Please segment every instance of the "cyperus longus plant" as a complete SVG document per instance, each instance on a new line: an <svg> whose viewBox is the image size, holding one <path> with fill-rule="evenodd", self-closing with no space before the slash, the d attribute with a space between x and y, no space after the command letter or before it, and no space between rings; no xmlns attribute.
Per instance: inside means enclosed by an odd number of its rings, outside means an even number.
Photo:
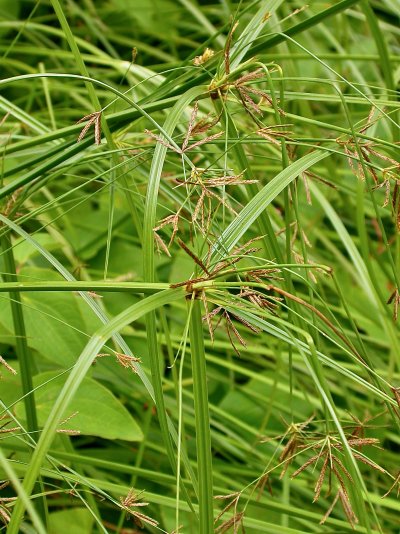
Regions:
<svg viewBox="0 0 400 534"><path fill-rule="evenodd" d="M326 5L277 0L212 3L162 0L145 6L137 1L84 2L52 0L48 5L13 2L1 7L0 50L2 61L0 134L2 146L0 193L0 523L7 532L65 533L78 524L82 532L251 533L396 532L399 484L396 452L400 419L400 345L398 325L400 248L399 221L398 13L393 1L343 0Z"/></svg>

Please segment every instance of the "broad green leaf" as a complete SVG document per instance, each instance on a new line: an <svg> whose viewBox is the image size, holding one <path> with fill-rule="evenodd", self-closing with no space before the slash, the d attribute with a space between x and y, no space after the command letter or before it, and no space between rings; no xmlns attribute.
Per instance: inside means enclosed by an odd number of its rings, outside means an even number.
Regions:
<svg viewBox="0 0 400 534"><path fill-rule="evenodd" d="M144 299L116 317L100 328L90 339L64 384L53 405L32 457L30 465L26 473L23 486L27 493L32 491L43 461L53 440L59 424L83 381L96 356L106 341L124 326L132 322L163 305L168 304L183 297L181 291L174 289L169 289ZM14 525L19 525L25 507L24 503L17 503L10 528Z"/></svg>
<svg viewBox="0 0 400 534"><path fill-rule="evenodd" d="M73 365L85 344L87 338L85 334L86 326L82 313L84 309L77 302L80 297L75 293L61 292L38 292L22 294L22 299L28 346L46 358L59 365L65 367ZM9 302L5 301L0 310L0 322L4 343L10 343L13 333L13 325ZM45 269L27 268L20 271L19 275L21 280L59 280L60 276L50 270ZM84 310L89 314L89 310Z"/></svg>
<svg viewBox="0 0 400 534"><path fill-rule="evenodd" d="M92 206L87 202L72 211L71 216L72 224L64 232L64 236L70 243L80 258L86 261L98 253L101 248L105 247L107 239L107 232L108 210L107 206L100 204L100 206ZM119 210L115 210L114 215L114 226L117 228L125 216Z"/></svg>
<svg viewBox="0 0 400 534"><path fill-rule="evenodd" d="M40 254L36 248L32 246L33 245L22 238L17 238L13 244L13 252L15 261L20 267L26 263L31 258L40 256ZM47 249L53 251L60 248L60 244L56 242L54 238L48 233L40 232L35 234L35 238L39 244Z"/></svg>
<svg viewBox="0 0 400 534"><path fill-rule="evenodd" d="M66 429L78 430L81 434L97 436L110 440L119 439L129 441L140 441L144 438L141 429L128 411L118 399L105 387L98 382L90 378L85 378L67 408L65 415L65 419L76 413L69 421L60 425L59 430ZM46 372L34 377L34 387L40 386L35 392L35 396L39 425L44 425L67 378L67 374L61 376L56 372ZM23 418L24 414L23 404L19 403L16 409L17 416Z"/></svg>
<svg viewBox="0 0 400 534"><path fill-rule="evenodd" d="M93 516L87 508L71 508L50 513L49 517L48 534L71 534L71 528L73 524L73 534L87 534L92 531L94 520Z"/></svg>
<svg viewBox="0 0 400 534"><path fill-rule="evenodd" d="M0 369L1 373L1 400L4 405L8 407L10 406L18 399L22 396L22 389L20 376L19 371L19 366L18 362L13 361L9 361L9 363L13 368L17 374L12 374L8 371L3 368ZM0 411L2 411L1 407Z"/></svg>

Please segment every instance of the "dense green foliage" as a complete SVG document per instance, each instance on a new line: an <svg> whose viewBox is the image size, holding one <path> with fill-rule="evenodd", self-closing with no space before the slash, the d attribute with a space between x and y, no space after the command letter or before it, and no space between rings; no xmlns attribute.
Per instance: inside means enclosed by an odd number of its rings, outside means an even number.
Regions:
<svg viewBox="0 0 400 534"><path fill-rule="evenodd" d="M398 325L400 261L400 168L399 157L400 5L398 0L348 0L302 4L298 1L94 0L0 1L0 127L2 158L0 195L0 530L10 533L88 534L92 532L257 533L398 532L400 476L397 457L400 441L400 339Z"/></svg>

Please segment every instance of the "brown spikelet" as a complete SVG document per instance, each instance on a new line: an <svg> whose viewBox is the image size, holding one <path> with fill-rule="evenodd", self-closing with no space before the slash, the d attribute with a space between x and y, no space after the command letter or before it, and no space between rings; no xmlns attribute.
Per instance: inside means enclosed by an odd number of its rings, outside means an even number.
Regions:
<svg viewBox="0 0 400 534"><path fill-rule="evenodd" d="M258 104L253 100L245 89L239 86L238 89L239 95L242 101L244 108L248 111L250 107L256 114L261 115L262 115L262 111Z"/></svg>
<svg viewBox="0 0 400 534"><path fill-rule="evenodd" d="M85 116L76 122L78 123L76 124L87 121L87 124L83 128L80 133L77 140L79 143L83 139L88 131L92 125L94 125L95 143L100 146L101 142L101 121L102 111L98 111L100 112L95 112Z"/></svg>
<svg viewBox="0 0 400 534"><path fill-rule="evenodd" d="M347 497L348 499L348 496L345 484L343 477L334 464L333 466L332 464L331 470L332 472L335 476L339 484L339 486Z"/></svg>
<svg viewBox="0 0 400 534"><path fill-rule="evenodd" d="M293 434L290 438L289 440L282 451L279 457L279 461L282 462L288 458L294 455L295 452L298 446L297 439L297 435Z"/></svg>
<svg viewBox="0 0 400 534"><path fill-rule="evenodd" d="M226 495L219 495L213 498L220 500L224 500L231 499L230 501L217 516L214 523L217 523L224 514L228 511L233 508L233 513L232 517L223 522L222 524L215 528L214 533L224 533L231 529L233 533L237 533L241 527L243 533L244 532L243 523L244 512L238 512L237 509L241 492Z"/></svg>
<svg viewBox="0 0 400 534"><path fill-rule="evenodd" d="M193 127L192 131L192 135L196 135L199 134L204 133L213 127L218 123L220 119L220 114L213 118L215 119L208 120L210 117L210 112L207 116L202 119L199 120Z"/></svg>
<svg viewBox="0 0 400 534"><path fill-rule="evenodd" d="M376 186L378 184L379 180L376 172L373 166L366 146L360 146L360 151L363 157L364 162L368 170L368 172L373 179Z"/></svg>
<svg viewBox="0 0 400 534"><path fill-rule="evenodd" d="M188 151L192 150L207 143L217 139L221 136L223 132L219 132L215 134L208 136L189 145L189 142L192 136L206 131L216 124L220 118L218 117L213 121L207 122L207 118L200 120L197 124L196 121L198 110L198 102L196 101L193 106L186 133L183 141L181 147L174 146L161 136L154 133L149 130L145 129L145 133L167 148L181 155Z"/></svg>
<svg viewBox="0 0 400 534"><path fill-rule="evenodd" d="M234 339L238 340L241 346L246 347L246 343L234 324L230 316L231 315L237 320L250 329L258 334L259 331L253 327L250 323L238 316L228 311L224 308L222 306L218 306L211 311L206 313L203 317L202 320L207 322L209 329L213 332L216 330L223 319L225 322L225 330L229 338L232 347L238 356L240 356L240 353L237 348L235 344ZM218 315L219 315L216 325L212 329L211 324L211 320ZM213 333L212 334L212 341L214 338Z"/></svg>
<svg viewBox="0 0 400 534"><path fill-rule="evenodd" d="M221 307L223 306L219 306L212 310L211 312L207 313L208 318L210 319L217 315L223 308ZM203 321L206 320L206 316L203 316L202 319Z"/></svg>
<svg viewBox="0 0 400 534"><path fill-rule="evenodd" d="M339 493L338 491L332 503L325 514L324 515L320 522L321 525L323 525L329 517L331 514L339 498Z"/></svg>
<svg viewBox="0 0 400 534"><path fill-rule="evenodd" d="M62 434L67 434L73 436L79 435L82 433L78 430L72 429L57 429L56 432Z"/></svg>
<svg viewBox="0 0 400 534"><path fill-rule="evenodd" d="M310 188L307 174L308 173L304 172L300 175L301 177L304 185L304 189L306 194L306 200L309 205L312 205L312 202Z"/></svg>
<svg viewBox="0 0 400 534"><path fill-rule="evenodd" d="M383 183L385 187L385 198L384 200L383 207L385 207L389 204L390 198L390 181L385 179Z"/></svg>
<svg viewBox="0 0 400 534"><path fill-rule="evenodd" d="M353 510L348 496L346 492L347 491L344 491L342 487L339 487L338 491L339 497L343 507L346 516L348 521L352 527L352 528L356 528L355 527L358 522L358 519Z"/></svg>
<svg viewBox="0 0 400 534"><path fill-rule="evenodd" d="M161 250L169 257L171 257L171 255L167 246L163 239L162 239L156 231L154 231L154 237L155 239L158 252L162 251Z"/></svg>
<svg viewBox="0 0 400 534"><path fill-rule="evenodd" d="M385 188L385 194L384 201L382 205L383 208L387 206L388 206L390 199L390 181L389 179L385 179L385 180L372 188L373 191L380 189Z"/></svg>
<svg viewBox="0 0 400 534"><path fill-rule="evenodd" d="M214 496L214 499L219 500L224 500L231 499L230 501L222 510L217 516L213 523L215 523L228 511L233 507L235 507L235 511L236 513L236 509L240 496L240 492L237 492L226 495L218 495Z"/></svg>
<svg viewBox="0 0 400 534"><path fill-rule="evenodd" d="M16 217L15 208L16 210L17 201L23 191L24 187L20 187L10 195L5 205L2 209L2 213L5 217L9 218L13 216L14 214ZM0 222L0 227L4 226L4 223Z"/></svg>
<svg viewBox="0 0 400 534"><path fill-rule="evenodd" d="M184 152L188 145L190 137L191 137L193 128L194 127L198 111L198 102L196 101L193 107L193 108L190 119L185 137L181 148L182 152Z"/></svg>
<svg viewBox="0 0 400 534"><path fill-rule="evenodd" d="M280 145L279 139L284 139L289 140L292 133L288 130L282 130L280 129L290 125L286 125L280 124L282 125L276 125L268 127L264 127L258 130L256 134L265 139L276 145Z"/></svg>
<svg viewBox="0 0 400 534"><path fill-rule="evenodd" d="M194 135L208 131L211 128L220 120L218 115L214 120L208 121L209 115L202 119L196 123L198 112L198 102L196 101L194 105L188 125L187 131L183 142L181 148L181 153L192 150L207 143L217 139L221 136L223 132L215 133L217 134L210 135L189 145L189 141Z"/></svg>
<svg viewBox="0 0 400 534"><path fill-rule="evenodd" d="M17 373L17 372L12 366L8 364L6 360L0 355L0 365L3 365L11 374L16 375Z"/></svg>
<svg viewBox="0 0 400 534"><path fill-rule="evenodd" d="M141 359L136 357L121 353L116 352L115 354L117 361L122 367L131 369L134 373L137 373L135 363L141 363Z"/></svg>
<svg viewBox="0 0 400 534"><path fill-rule="evenodd" d="M1 498L0 499L0 503L14 502L15 501L19 498L17 497L3 497Z"/></svg>
<svg viewBox="0 0 400 534"><path fill-rule="evenodd" d="M202 225L201 225L203 228L204 212L204 202L206 195L206 191L203 189L196 203L195 208L192 215L192 222L195 223L198 219L200 213L201 213Z"/></svg>
<svg viewBox="0 0 400 534"><path fill-rule="evenodd" d="M356 177L362 179L360 180L365 181L365 176L362 167L360 169L360 165L356 166L354 162L354 161L358 161L358 159L357 154L350 150L347 145L340 142L343 146L344 151L347 156L347 160L350 168L353 173Z"/></svg>
<svg viewBox="0 0 400 534"><path fill-rule="evenodd" d="M7 525L10 521L11 517L8 512L6 507L1 505L0 506L0 517L3 522L3 523Z"/></svg>
<svg viewBox="0 0 400 534"><path fill-rule="evenodd" d="M234 344L230 333L233 332L233 333L236 337L241 345L245 347L246 347L246 344L244 340L238 331L230 318L229 314L225 311L225 316L227 324L227 331L232 345L235 350L236 353L240 356L239 352L236 348Z"/></svg>
<svg viewBox="0 0 400 534"><path fill-rule="evenodd" d="M260 333L260 329L254 326L248 321L239 315L235 314L236 313L231 312L232 317L233 317L238 321L248 328L248 329L257 334Z"/></svg>
<svg viewBox="0 0 400 534"><path fill-rule="evenodd" d="M77 140L79 143L84 138L87 132L90 128L94 122L95 119L92 117L83 128L80 133ZM79 121L77 122L81 122L83 120L89 118L89 116L87 116L85 117Z"/></svg>
<svg viewBox="0 0 400 534"><path fill-rule="evenodd" d="M9 486L10 483L11 482L7 480L1 483L0 484L0 491L5 488Z"/></svg>
<svg viewBox="0 0 400 534"><path fill-rule="evenodd" d="M64 429L60 428L55 431L58 433L72 435L79 435L81 432L79 430L69 429ZM76 411L59 423L60 425L61 426L65 424L69 421L79 413L80 412Z"/></svg>
<svg viewBox="0 0 400 534"><path fill-rule="evenodd" d="M241 85L245 84L245 83L265 76L263 68L259 68L254 71L251 72L242 76L235 81L235 85Z"/></svg>
<svg viewBox="0 0 400 534"><path fill-rule="evenodd" d="M214 341L214 331L212 325L210 313L208 311L208 304L205 291L201 291L201 299L203 303L204 309L206 313L205 314L202 318L203 322L204 320L206 321L212 344Z"/></svg>
<svg viewBox="0 0 400 534"><path fill-rule="evenodd" d="M396 182L394 188L392 200L392 207L395 215L395 219L396 227L397 231L400 232L400 180L396 180Z"/></svg>
<svg viewBox="0 0 400 534"><path fill-rule="evenodd" d="M258 480L255 486L255 487L258 491L257 497L257 501L259 501L265 489L265 486L267 486L269 492L272 498L273 496L272 486L269 477L269 473L264 473Z"/></svg>
<svg viewBox="0 0 400 534"><path fill-rule="evenodd" d="M306 469L311 465L317 461L320 457L320 453L315 455L308 460L299 468L294 472L291 476L292 479L296 477L302 472Z"/></svg>
<svg viewBox="0 0 400 534"><path fill-rule="evenodd" d="M20 430L20 427L16 427L8 428L3 427L1 428L0 429L0 434L5 434L15 432Z"/></svg>
<svg viewBox="0 0 400 534"><path fill-rule="evenodd" d="M350 474L346 468L345 467L342 461L336 456L332 456L332 460L337 464L346 476L350 481L351 482L353 482L353 480Z"/></svg>
<svg viewBox="0 0 400 534"><path fill-rule="evenodd" d="M182 152L186 152L198 147L206 143L210 142L219 138L223 133L224 132L219 132L217 133L209 136L205 138L195 142L184 149L183 148Z"/></svg>
<svg viewBox="0 0 400 534"><path fill-rule="evenodd" d="M353 456L358 460L372 468L385 474L386 474L386 470L365 456L361 454L357 453L353 451Z"/></svg>
<svg viewBox="0 0 400 534"><path fill-rule="evenodd" d="M232 40L233 34L236 29L238 25L238 21L236 21L229 32L226 42L224 50L224 58L225 74L228 75L230 74L230 51Z"/></svg>
<svg viewBox="0 0 400 534"><path fill-rule="evenodd" d="M397 486L397 498L400 494L400 471L389 489L383 496L383 498L385 498L391 493L393 489Z"/></svg>
<svg viewBox="0 0 400 534"><path fill-rule="evenodd" d="M70 420L74 417L80 412L76 411L70 415L62 421L61 420L60 425L62 425L69 421Z"/></svg>
<svg viewBox="0 0 400 534"><path fill-rule="evenodd" d="M391 293L391 294L388 300L387 299L387 304L389 305L393 303L393 320L396 322L398 318L398 313L400 302L400 294L397 288Z"/></svg>
<svg viewBox="0 0 400 534"><path fill-rule="evenodd" d="M10 112L7 112L0 121L0 127L4 125L7 120L10 115Z"/></svg>
<svg viewBox="0 0 400 534"><path fill-rule="evenodd" d="M101 143L101 113L99 113L94 122L94 129L95 143L98 145L102 144Z"/></svg>
<svg viewBox="0 0 400 534"><path fill-rule="evenodd" d="M151 137L164 146L177 153L180 154L182 153L181 149L178 148L172 145L162 137L158 135L147 129L144 129L145 133Z"/></svg>
<svg viewBox="0 0 400 534"><path fill-rule="evenodd" d="M326 454L325 459L322 466L319 477L318 476L317 482L314 489L315 493L314 495L313 502L315 502L319 499L322 487L329 462L329 456L330 455Z"/></svg>
<svg viewBox="0 0 400 534"><path fill-rule="evenodd" d="M270 106L274 105L271 97L265 91L258 89L257 89L252 86L246 86L245 89L247 92L253 95L256 95L260 97L260 103L265 100ZM278 108L278 112L279 111L281 115L285 113L284 112Z"/></svg>
<svg viewBox="0 0 400 534"><path fill-rule="evenodd" d="M379 445L379 439L375 438L350 438L349 437L348 442L351 447L360 446L375 446ZM336 448L342 448L342 444L338 444Z"/></svg>
<svg viewBox="0 0 400 534"><path fill-rule="evenodd" d="M397 403L400 409L400 388L391 387L392 392L393 392Z"/></svg>
<svg viewBox="0 0 400 534"><path fill-rule="evenodd" d="M153 230L156 233L160 230L166 226L171 224L173 229L172 233L168 246L169 248L173 242L178 231L179 219L179 212L176 213L168 216L161 220L159 223ZM169 251L167 253L169 256Z"/></svg>
<svg viewBox="0 0 400 534"><path fill-rule="evenodd" d="M398 169L400 167L400 163L392 158L389 157L377 151L373 148L372 148L371 144L369 144L365 146L365 148L369 153L386 162L391 164L392 166L393 167ZM389 169L386 170L389 171Z"/></svg>
<svg viewBox="0 0 400 534"><path fill-rule="evenodd" d="M231 529L232 527L232 530L233 534L237 534L239 532L239 528L241 528L242 527L242 531L243 533L243 524L242 526L243 520L244 513L243 511L236 514L231 518L227 520L216 528L214 532L217 533L224 533Z"/></svg>
<svg viewBox="0 0 400 534"><path fill-rule="evenodd" d="M146 523L152 526L158 526L158 521L134 509L140 507L148 506L149 503L139 501L140 493L136 493L132 488L125 498L120 497L120 507L124 510L134 518L140 522Z"/></svg>
<svg viewBox="0 0 400 534"><path fill-rule="evenodd" d="M376 110L375 106L372 106L368 116L367 119L365 126L362 127L359 131L360 133L364 133L372 126L373 122L373 117Z"/></svg>
<svg viewBox="0 0 400 534"><path fill-rule="evenodd" d="M205 277L199 277L197 278L193 278L180 282L172 284L171 283L169 287L173 289L173 288L177 288L186 286L186 290L188 293L192 293L194 289L193 288L193 284L203 282L207 280L209 278Z"/></svg>
<svg viewBox="0 0 400 534"><path fill-rule="evenodd" d="M230 185L241 185L241 184L245 185L254 183L258 183L258 180L251 180L243 179L244 172L243 170L240 174L236 175L227 175L211 177L203 181L204 186L209 187L218 187Z"/></svg>
<svg viewBox="0 0 400 534"><path fill-rule="evenodd" d="M216 500L225 500L229 498L233 497L237 498L240 497L240 492L236 492L226 495L215 495L213 498Z"/></svg>

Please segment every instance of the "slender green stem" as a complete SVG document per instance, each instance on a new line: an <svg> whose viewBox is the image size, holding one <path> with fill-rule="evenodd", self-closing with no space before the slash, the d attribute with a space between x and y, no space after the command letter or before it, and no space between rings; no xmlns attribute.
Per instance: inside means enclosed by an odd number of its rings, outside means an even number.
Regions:
<svg viewBox="0 0 400 534"><path fill-rule="evenodd" d="M208 402L207 369L204 348L200 301L194 297L191 301L189 310L190 316L190 338L194 399L198 475L199 521L199 534L207 534L213 532L213 472L211 446L210 421Z"/></svg>
<svg viewBox="0 0 400 534"><path fill-rule="evenodd" d="M17 356L19 361L27 424L27 429L33 436L37 435L39 430L34 392L33 381L35 366L33 359L33 355L28 347L25 323L21 298L19 293L10 291L10 304L13 322ZM3 255L6 271L3 276L6 283L17 279L16 267L14 257L13 250L9 233L2 236L1 243L3 251ZM39 514L42 521L47 525L47 508L45 496L39 498L37 502ZM40 479L36 487L43 492L43 485Z"/></svg>

